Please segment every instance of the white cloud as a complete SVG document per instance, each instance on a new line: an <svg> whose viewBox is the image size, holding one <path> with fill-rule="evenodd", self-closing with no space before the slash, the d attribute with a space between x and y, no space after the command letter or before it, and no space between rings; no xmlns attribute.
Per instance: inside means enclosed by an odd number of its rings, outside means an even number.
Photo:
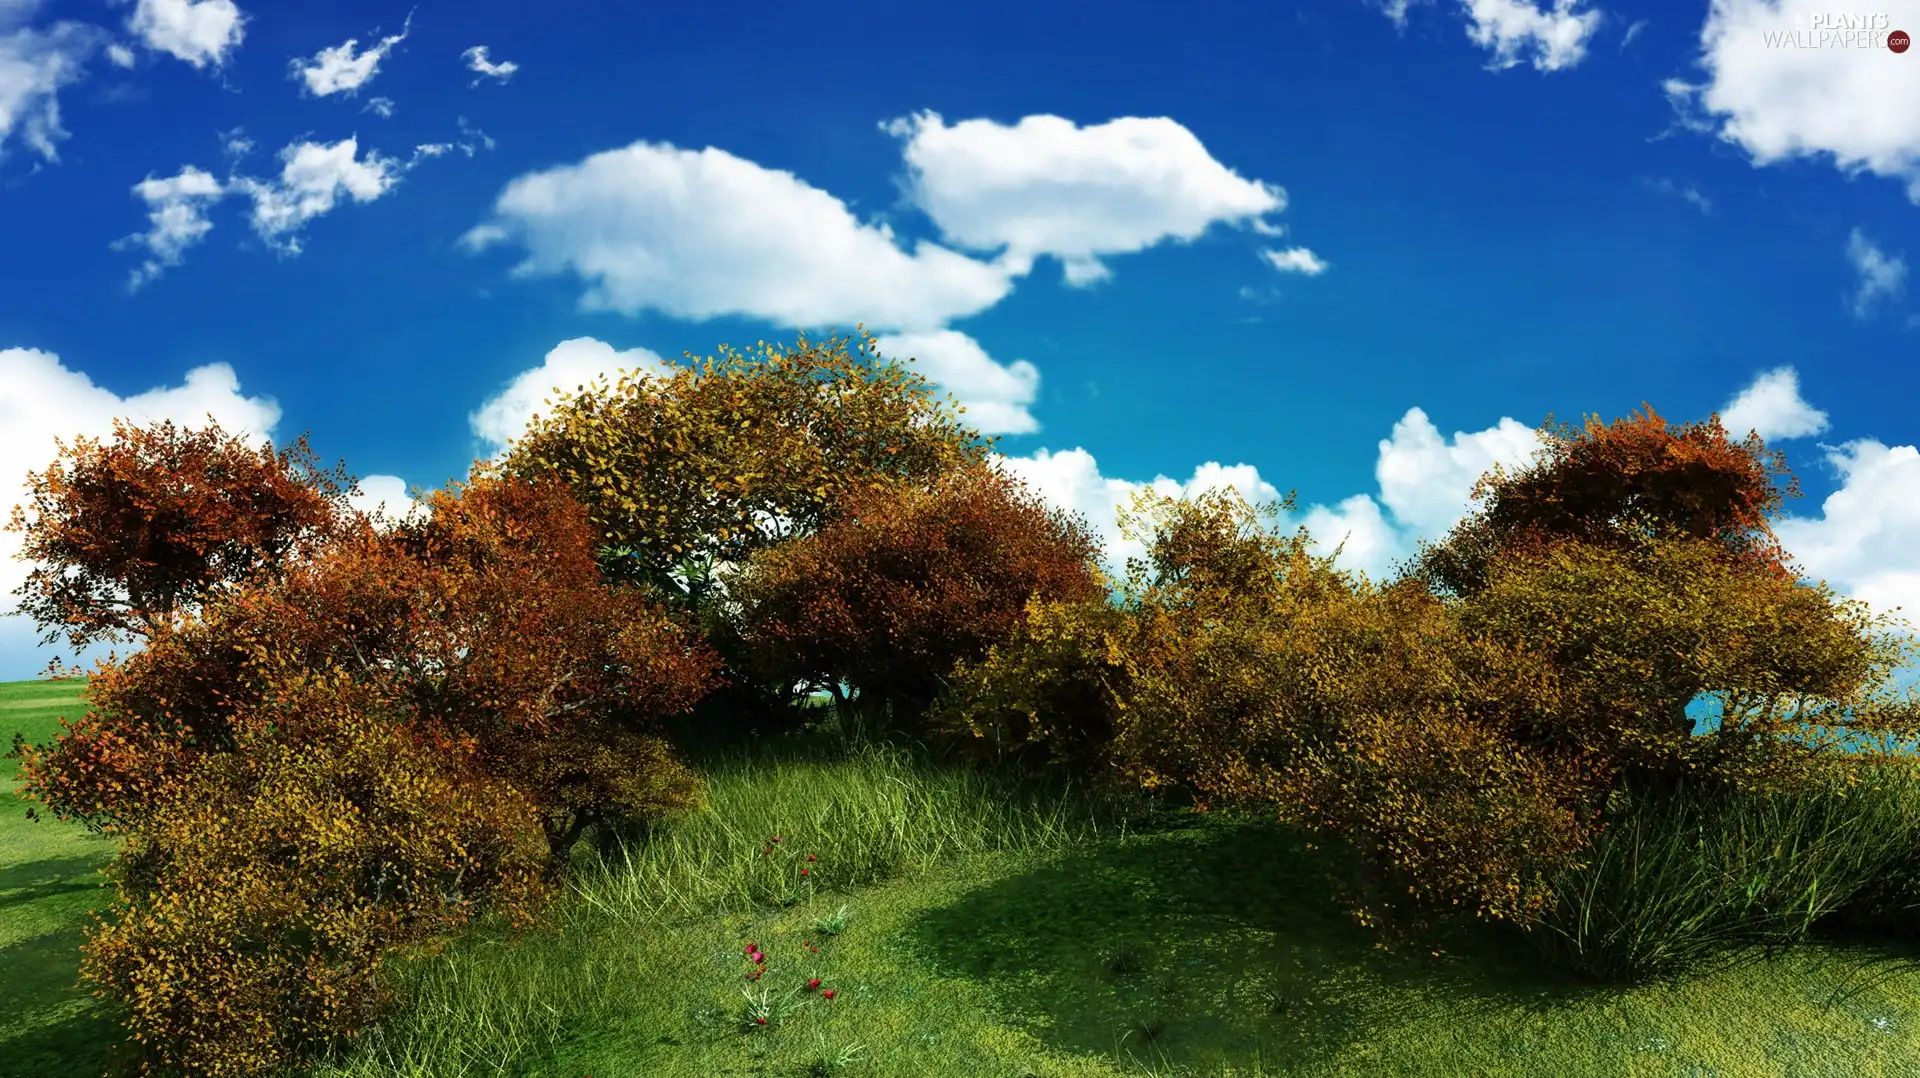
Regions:
<svg viewBox="0 0 1920 1078"><path fill-rule="evenodd" d="M383 119L390 119L397 113L397 105L392 99L382 96L377 96L370 99L362 112L370 112Z"/></svg>
<svg viewBox="0 0 1920 1078"><path fill-rule="evenodd" d="M371 151L361 157L356 138L350 137L331 144L301 142L286 147L280 154L283 167L278 177L265 181L243 177L233 180L230 188L253 198L251 223L257 236L285 254L298 254L301 249L300 232L310 221L331 211L343 198L362 203L374 201L392 190L409 166Z"/></svg>
<svg viewBox="0 0 1920 1078"><path fill-rule="evenodd" d="M1278 271L1284 273L1296 273L1308 276L1319 276L1331 268L1330 264L1306 247L1295 247L1285 250L1267 249L1260 252L1261 259Z"/></svg>
<svg viewBox="0 0 1920 1078"><path fill-rule="evenodd" d="M1721 411L1722 424L1732 438L1741 439L1750 431L1769 441L1809 436L1825 432L1830 424L1827 413L1812 406L1801 395L1797 372L1792 367L1779 367L1762 373Z"/></svg>
<svg viewBox="0 0 1920 1078"><path fill-rule="evenodd" d="M168 54L196 68L221 67L242 42L247 18L232 0L138 0L126 27L150 49Z"/></svg>
<svg viewBox="0 0 1920 1078"><path fill-rule="evenodd" d="M1855 12L1857 6L1832 4L1826 0L1712 0L1700 37L1702 83L1673 79L1665 85L1683 126L1709 133L1742 148L1757 167L1799 157L1826 157L1846 173L1868 172L1906 183L1909 198L1920 203L1920 109L1871 106L1872 102L1920 101L1920 66L1911 54L1895 55L1882 44L1859 47L1811 47L1811 17ZM1883 0L1857 9L1890 17L1891 29L1915 30L1920 24L1920 0Z"/></svg>
<svg viewBox="0 0 1920 1078"><path fill-rule="evenodd" d="M1884 302L1896 301L1904 296L1908 273L1907 265L1902 255L1889 253L1870 240L1857 227L1850 234L1846 252L1848 260L1856 275L1856 284L1849 298L1849 305L1855 318L1866 319Z"/></svg>
<svg viewBox="0 0 1920 1078"><path fill-rule="evenodd" d="M186 249L200 242L213 226L206 216L207 209L227 193L221 182L209 173L188 165L174 176L162 179L150 175L132 188L133 193L145 203L148 209L149 229L116 242L113 248L144 247L150 256L132 272L129 288L137 290L162 274L166 268L178 266Z"/></svg>
<svg viewBox="0 0 1920 1078"><path fill-rule="evenodd" d="M404 41L410 31L411 13L399 33L382 39L364 50L357 50L358 38L350 39L340 45L322 49L311 58L297 58L290 63L290 77L303 82L305 91L319 97L339 94L352 97L378 74L380 65L398 44Z"/></svg>
<svg viewBox="0 0 1920 1078"><path fill-rule="evenodd" d="M1631 45L1650 23L1648 19L1638 19L1628 25L1622 37L1619 47L1623 51Z"/></svg>
<svg viewBox="0 0 1920 1078"><path fill-rule="evenodd" d="M348 502L352 508L370 515L379 513L387 525L423 515L425 502L414 501L403 478L390 475L369 475L358 479L359 494L349 495Z"/></svg>
<svg viewBox="0 0 1920 1078"><path fill-rule="evenodd" d="M883 123L883 130L904 139L908 194L951 243L980 251L1002 251L1021 274L1036 256L1052 256L1064 262L1067 283L1086 286L1110 276L1100 257L1137 252L1166 241L1192 241L1218 223L1249 225L1283 209L1287 198L1279 186L1243 178L1216 160L1189 130L1169 118L1126 117L1083 127L1055 115L1031 115L1010 126L981 118L948 125L933 112Z"/></svg>
<svg viewBox="0 0 1920 1078"><path fill-rule="evenodd" d="M1123 571L1126 560L1144 555L1144 545L1122 537L1117 520L1117 513L1129 507L1136 492L1149 488L1171 496L1189 495L1223 487L1235 489L1252 502L1276 501L1281 493L1259 476L1256 468L1245 464L1223 466L1213 461L1196 468L1193 477L1183 482L1163 475L1143 483L1103 476L1094 457L1082 447L1064 451L1041 449L1025 457L996 457L1002 469L1024 481L1034 492L1053 505L1081 515L1101 545L1111 569Z"/></svg>
<svg viewBox="0 0 1920 1078"><path fill-rule="evenodd" d="M130 69L135 66L137 58L132 49L123 44L116 42L108 46L106 52L109 61L116 66L125 69Z"/></svg>
<svg viewBox="0 0 1920 1078"><path fill-rule="evenodd" d="M503 82L509 79L520 68L517 63L510 61L492 62L489 57L489 46L480 45L467 48L461 55L469 70L481 76L469 84L471 88L490 78Z"/></svg>
<svg viewBox="0 0 1920 1078"><path fill-rule="evenodd" d="M1417 551L1418 539L1439 539L1469 510L1472 486L1497 463L1513 468L1529 460L1540 445L1536 431L1508 418L1486 430L1443 438L1422 410L1414 407L1396 424L1389 438L1378 442L1377 493L1357 493L1331 505L1312 505L1288 518L1284 526L1307 526L1317 552L1332 555L1338 548L1337 565L1381 578ZM1277 500L1280 492L1251 465L1204 464L1185 482L1162 476L1145 483L1103 476L1092 454L1080 448L1064 451L1040 450L1026 457L1001 458L1002 465L1053 504L1083 515L1102 544L1112 568L1142 553L1140 545L1121 539L1115 510L1127 507L1134 492L1147 487L1175 496L1228 486L1255 502Z"/></svg>
<svg viewBox="0 0 1920 1078"><path fill-rule="evenodd" d="M1539 6L1548 0L1461 0L1468 22L1468 36L1474 43L1493 52L1492 68L1507 69L1527 61L1538 71L1553 71L1574 67L1584 59L1589 42L1601 24L1601 13L1597 10L1581 10L1586 0L1550 0L1550 7Z"/></svg>
<svg viewBox="0 0 1920 1078"><path fill-rule="evenodd" d="M914 359L913 368L954 396L966 410L966 422L986 435L1035 433L1041 427L1029 410L1038 394L1041 373L1025 358L1003 365L992 359L975 339L951 328L933 331L880 337L875 344L880 354L894 360Z"/></svg>
<svg viewBox="0 0 1920 1078"><path fill-rule="evenodd" d="M509 443L523 434L531 418L549 407L544 402L558 391L568 393L600 377L615 383L623 372L638 370L655 375L671 370L671 364L650 349L638 348L618 351L604 341L589 337L566 339L547 353L541 365L521 372L468 416L470 429L496 455L503 452Z"/></svg>
<svg viewBox="0 0 1920 1078"><path fill-rule="evenodd" d="M888 227L860 224L842 201L783 171L768 169L718 149L685 150L664 144L640 142L568 165L519 176L498 196L491 219L467 234L466 243L476 249L511 240L527 249L517 275L578 275L586 284L582 307L633 313L648 309L691 321L739 314L798 327L867 325L882 329L933 329L996 304L1011 290L1014 272L924 241L904 251Z"/></svg>
<svg viewBox="0 0 1920 1078"><path fill-rule="evenodd" d="M1474 484L1497 464L1512 468L1525 464L1541 446L1537 430L1505 416L1494 426L1478 432L1455 432L1450 441L1442 436L1422 408L1411 408L1395 425L1389 437L1379 442L1375 475L1382 500L1398 524L1422 538L1436 538L1446 532L1466 514Z"/></svg>
<svg viewBox="0 0 1920 1078"><path fill-rule="evenodd" d="M84 78L84 64L103 38L96 28L73 22L60 22L41 29L17 26L8 20L32 13L30 6L0 21L0 159L5 157L9 144L16 139L45 161L58 161L57 142L68 136L61 122L58 91Z"/></svg>
<svg viewBox="0 0 1920 1078"><path fill-rule="evenodd" d="M1874 439L1861 439L1827 449L1827 462L1841 477L1840 487L1824 501L1818 518L1788 517L1775 523L1776 534L1804 572L1812 578L1823 579L1843 593L1867 603L1879 613L1899 611L1899 616L1920 624L1920 452L1914 445L1888 446Z"/></svg>

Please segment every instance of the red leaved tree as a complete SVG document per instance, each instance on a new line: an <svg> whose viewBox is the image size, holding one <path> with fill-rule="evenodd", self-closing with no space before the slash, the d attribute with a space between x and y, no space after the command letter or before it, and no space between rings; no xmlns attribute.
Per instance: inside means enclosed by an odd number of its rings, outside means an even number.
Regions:
<svg viewBox="0 0 1920 1078"><path fill-rule="evenodd" d="M127 636L149 638L178 614L189 612L218 590L277 572L302 541L324 533L345 510L355 481L341 470L321 471L304 437L280 452L264 442L255 446L211 423L203 429L179 429L169 421L137 428L117 419L111 443L81 436L71 446L59 442L56 462L28 476L31 507L15 506L8 528L25 534L20 556L39 563L16 594L22 597L20 610L42 625L48 644L64 636L73 648Z"/></svg>
<svg viewBox="0 0 1920 1078"><path fill-rule="evenodd" d="M1103 595L1094 541L1079 520L1050 508L1017 481L989 465L948 472L929 483L901 483L849 493L836 518L814 534L762 551L730 585L751 663L767 677L854 690L864 702L862 712L889 706L899 718L918 717L935 698L957 661L979 659L1022 624L1029 601L1086 601Z"/></svg>
<svg viewBox="0 0 1920 1078"><path fill-rule="evenodd" d="M1548 418L1540 431L1545 445L1533 461L1513 473L1498 467L1475 486L1476 507L1442 543L1425 548L1409 569L1446 594L1466 595L1485 585L1490 561L1502 551L1535 547L1560 539L1615 546L1634 537L1689 538L1713 542L1733 557L1778 575L1784 573L1785 554L1769 526L1786 499L1800 494L1782 455L1767 448L1756 432L1733 441L1715 415L1704 422L1673 424L1648 407L1610 424L1590 415L1580 430Z"/></svg>

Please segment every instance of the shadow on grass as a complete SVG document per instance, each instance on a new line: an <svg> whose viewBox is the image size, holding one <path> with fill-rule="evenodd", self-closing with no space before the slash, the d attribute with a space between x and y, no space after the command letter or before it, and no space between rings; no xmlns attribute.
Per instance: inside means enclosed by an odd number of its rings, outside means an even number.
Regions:
<svg viewBox="0 0 1920 1078"><path fill-rule="evenodd" d="M117 1066L113 1044L120 1039L120 1031L103 1006L78 984L79 948L85 937L82 927L76 926L20 940L0 948L0 970L5 970L6 991L0 994L0 1074L39 1078L97 1078Z"/></svg>
<svg viewBox="0 0 1920 1078"><path fill-rule="evenodd" d="M1437 1002L1457 1021L1494 1010L1549 1008L1574 998L1609 991L1546 971L1515 941L1479 931L1455 935L1447 956L1386 951L1333 900L1331 855L1309 850L1298 835L1273 824L1208 816L1064 857L1034 871L979 888L951 906L921 916L907 931L918 953L938 970L986 983L1008 1013L1059 1050L1150 1059L1186 1066L1285 1069L1321 1062L1366 1039L1370 1029L1412 1018Z"/></svg>
<svg viewBox="0 0 1920 1078"><path fill-rule="evenodd" d="M98 855L84 854L39 859L0 867L0 909L72 893L98 891L102 878L96 870L102 866L104 860Z"/></svg>

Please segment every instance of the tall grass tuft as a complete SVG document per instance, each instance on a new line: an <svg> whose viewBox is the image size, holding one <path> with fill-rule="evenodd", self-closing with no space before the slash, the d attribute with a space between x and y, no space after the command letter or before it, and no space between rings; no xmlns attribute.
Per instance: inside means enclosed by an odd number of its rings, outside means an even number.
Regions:
<svg viewBox="0 0 1920 1078"><path fill-rule="evenodd" d="M926 871L983 853L1042 853L1126 830L1145 805L1103 801L1071 789L1044 790L1008 777L923 763L904 750L872 745L839 759L799 760L769 750L704 764L706 803L581 875L573 898L560 906L553 926L515 940L478 932L409 972L408 1008L368 1032L350 1054L315 1070L316 1078L454 1078L511 1071L556 1049L573 1030L619 1025L637 1015L678 1016L688 1003L669 938L656 930L675 923L793 902L795 858L763 855L773 835L795 855L816 854L806 886L823 894Z"/></svg>
<svg viewBox="0 0 1920 1078"><path fill-rule="evenodd" d="M1816 927L1841 915L1870 922L1912 911L1899 888L1920 861L1920 775L1903 763L1863 759L1852 762L1853 782L1840 774L1792 791L1710 792L1694 787L1662 798L1625 797L1582 866L1564 873L1554 883L1555 902L1533 925L1532 937L1551 961L1599 980L1634 981L1699 971L1721 962L1804 941Z"/></svg>

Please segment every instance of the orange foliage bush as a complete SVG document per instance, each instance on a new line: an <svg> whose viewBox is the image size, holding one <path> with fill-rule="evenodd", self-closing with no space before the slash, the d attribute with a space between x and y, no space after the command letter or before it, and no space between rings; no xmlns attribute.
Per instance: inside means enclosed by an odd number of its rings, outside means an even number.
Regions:
<svg viewBox="0 0 1920 1078"><path fill-rule="evenodd" d="M1580 430L1548 419L1541 429L1543 448L1532 462L1511 474L1498 467L1479 481L1473 493L1479 504L1442 543L1425 548L1410 570L1443 594L1467 595L1483 585L1490 561L1504 550L1524 549L1555 538L1605 545L1654 534L1711 541L1742 560L1783 574L1785 555L1769 525L1786 500L1800 492L1780 453L1767 449L1756 433L1734 442L1715 416L1701 423L1672 424L1649 408L1610 423L1589 416Z"/></svg>
<svg viewBox="0 0 1920 1078"><path fill-rule="evenodd" d="M373 981L383 955L435 937L479 910L526 912L587 826L658 814L693 801L699 786L658 734L662 718L690 708L711 685L717 660L696 638L636 590L601 582L586 512L558 482L508 479L480 469L471 483L434 495L429 516L380 531L363 519L336 523L330 541L272 575L211 595L195 615L160 623L148 647L119 666L103 665L90 688L91 711L46 747L18 749L26 792L55 811L125 837L119 909L88 943L90 975L127 1007L131 1030L154 1062L206 1074L246 1073L353 1032L379 1005Z"/></svg>
<svg viewBox="0 0 1920 1078"><path fill-rule="evenodd" d="M730 596L739 604L742 636L757 671L770 680L853 687L869 705L884 701L901 716L918 716L930 705L957 661L977 660L1018 626L1030 601L1084 602L1104 593L1095 562L1095 543L1080 522L1047 506L1016 480L988 465L947 473L928 484L895 484L851 493L842 501L838 515L816 533L760 552L729 585Z"/></svg>
<svg viewBox="0 0 1920 1078"><path fill-rule="evenodd" d="M44 627L49 644L64 635L76 650L91 642L128 635L146 637L221 589L274 573L302 542L325 530L345 508L353 480L342 473L319 471L304 437L279 453L264 443L256 447L214 425L185 431L168 422L137 428L116 420L112 443L81 437L70 446L58 442L57 462L27 479L31 506L15 506L8 528L25 534L20 556L39 563L16 594L22 596L21 609Z"/></svg>

